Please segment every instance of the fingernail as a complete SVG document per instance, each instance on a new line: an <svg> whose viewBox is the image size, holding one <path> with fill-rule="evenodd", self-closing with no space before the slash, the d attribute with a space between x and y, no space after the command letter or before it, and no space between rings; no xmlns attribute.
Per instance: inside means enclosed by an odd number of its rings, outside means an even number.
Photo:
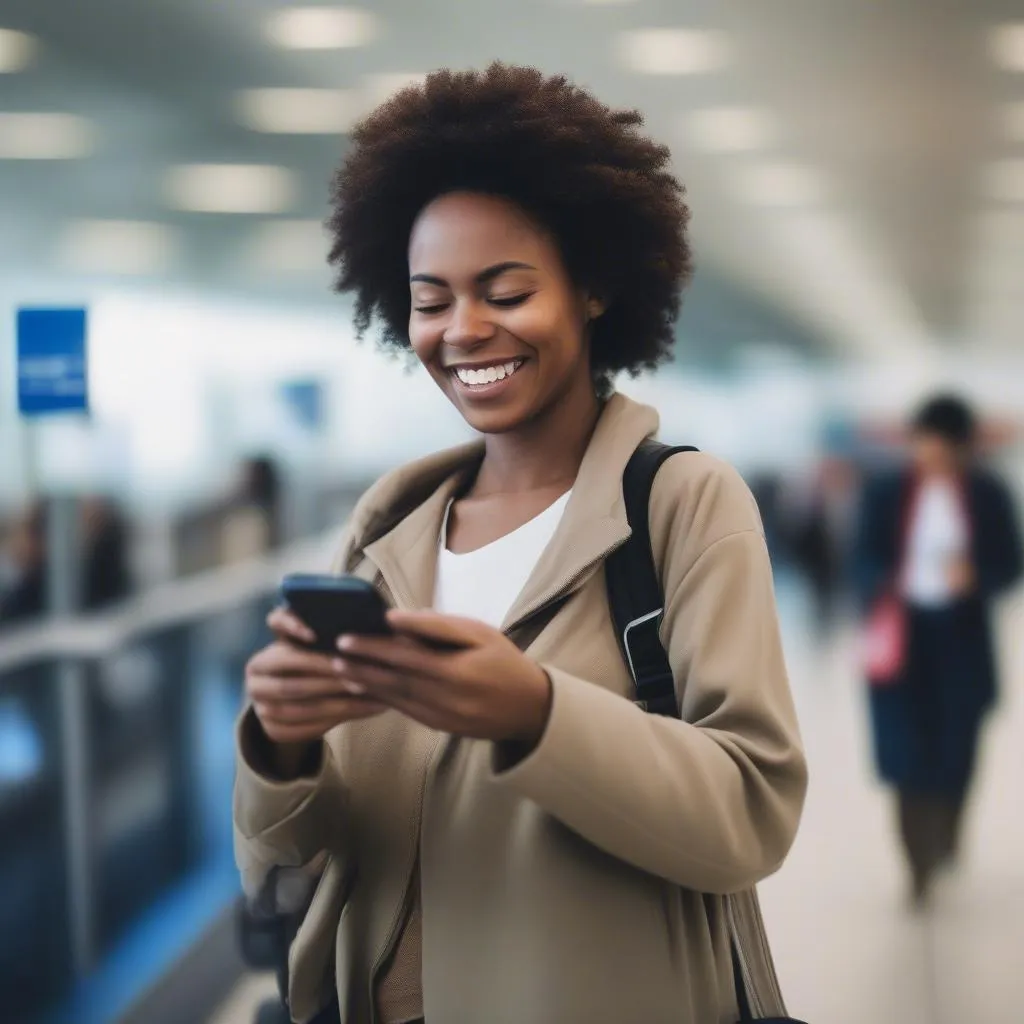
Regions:
<svg viewBox="0 0 1024 1024"><path fill-rule="evenodd" d="M366 688L360 684L349 680L345 680L343 685L349 693L355 696L361 696L366 694Z"/></svg>
<svg viewBox="0 0 1024 1024"><path fill-rule="evenodd" d="M345 661L337 658L332 660L332 668L336 673L341 674L345 673L346 667Z"/></svg>
<svg viewBox="0 0 1024 1024"><path fill-rule="evenodd" d="M336 644L339 650L349 650L352 646L352 638L346 635L338 638Z"/></svg>

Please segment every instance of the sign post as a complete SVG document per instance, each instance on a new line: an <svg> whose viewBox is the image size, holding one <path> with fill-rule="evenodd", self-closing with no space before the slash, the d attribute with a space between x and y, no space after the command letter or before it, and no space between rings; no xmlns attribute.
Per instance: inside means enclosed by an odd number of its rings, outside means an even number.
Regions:
<svg viewBox="0 0 1024 1024"><path fill-rule="evenodd" d="M83 308L21 308L16 316L18 410L30 435L43 417L88 414L87 311ZM94 953L93 903L88 804L89 789L84 666L72 661L61 661L58 668L63 771L65 790L64 826L71 925L72 958L79 977L90 969ZM53 495L46 505L47 600L50 613L55 617L72 615L81 602L81 552L77 503L73 495ZM39 447L30 440L27 450L28 471L34 483L38 480Z"/></svg>

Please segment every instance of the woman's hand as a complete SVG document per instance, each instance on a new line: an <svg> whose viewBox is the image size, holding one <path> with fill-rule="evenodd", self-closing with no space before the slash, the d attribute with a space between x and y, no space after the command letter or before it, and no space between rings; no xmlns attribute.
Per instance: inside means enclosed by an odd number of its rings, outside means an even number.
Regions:
<svg viewBox="0 0 1024 1024"><path fill-rule="evenodd" d="M267 621L276 638L274 642L257 653L247 664L245 682L247 695L265 734L275 744L296 748L306 748L335 726L344 722L371 717L385 711L387 706L352 692L338 672L335 660L330 656L302 649L299 645L314 640L312 632L292 613L280 608L272 611Z"/></svg>
<svg viewBox="0 0 1024 1024"><path fill-rule="evenodd" d="M971 561L965 557L961 557L954 560L947 568L946 576L948 585L954 595L959 598L968 596L976 589L977 583L976 571Z"/></svg>
<svg viewBox="0 0 1024 1024"><path fill-rule="evenodd" d="M362 691L367 698L389 706L431 728L461 736L494 741L515 741L532 746L539 742L547 723L551 702L551 685L546 673L499 631L477 621L427 612L392 611L387 618L396 635L389 637L343 636L339 641L338 673L348 685Z"/></svg>

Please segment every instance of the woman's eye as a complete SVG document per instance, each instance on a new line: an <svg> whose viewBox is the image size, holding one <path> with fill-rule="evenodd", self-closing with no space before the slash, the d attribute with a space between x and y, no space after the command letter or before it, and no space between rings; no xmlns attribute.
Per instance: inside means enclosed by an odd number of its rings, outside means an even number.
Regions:
<svg viewBox="0 0 1024 1024"><path fill-rule="evenodd" d="M442 303L440 304L426 305L413 307L419 313L429 315L436 314L444 311L447 307L447 303Z"/></svg>
<svg viewBox="0 0 1024 1024"><path fill-rule="evenodd" d="M520 305L529 299L533 293L529 292L514 296L497 298L497 297L487 300L493 305L502 308L510 308Z"/></svg>

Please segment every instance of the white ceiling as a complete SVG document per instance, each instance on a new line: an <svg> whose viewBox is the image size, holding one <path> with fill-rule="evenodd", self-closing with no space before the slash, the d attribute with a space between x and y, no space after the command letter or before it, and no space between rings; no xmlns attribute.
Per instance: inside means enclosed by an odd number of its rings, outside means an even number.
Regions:
<svg viewBox="0 0 1024 1024"><path fill-rule="evenodd" d="M336 51L282 51L264 38L265 19L288 4L253 0L0 0L0 28L28 31L40 39L35 61L22 72L0 75L0 134L5 132L3 112L61 112L89 119L78 135L89 155L70 160L5 160L0 137L0 265L9 271L78 272L106 248L108 273L319 295L327 280L316 222L324 215L326 183L344 145L340 135L265 134L240 124L238 91L277 87L346 89L348 106L364 105L400 76L442 66L481 66L495 57L568 73L612 103L642 107L652 131L670 143L691 197L700 270L839 349L887 356L945 343L1017 350L1024 316L1024 75L997 67L989 42L994 26L1024 17L1019 0L633 0L520 0L516 3L404 0L367 2L379 31L366 46ZM215 214L177 211L165 180L173 165L219 163L283 166L272 214ZM699 66L693 74L643 74L625 65L621 55L632 46L652 61L686 60ZM717 33L710 37L628 37L622 33L667 28ZM744 152L705 152L707 146L729 144ZM7 150L18 143L7 121ZM179 173L174 195L189 192Z"/></svg>

